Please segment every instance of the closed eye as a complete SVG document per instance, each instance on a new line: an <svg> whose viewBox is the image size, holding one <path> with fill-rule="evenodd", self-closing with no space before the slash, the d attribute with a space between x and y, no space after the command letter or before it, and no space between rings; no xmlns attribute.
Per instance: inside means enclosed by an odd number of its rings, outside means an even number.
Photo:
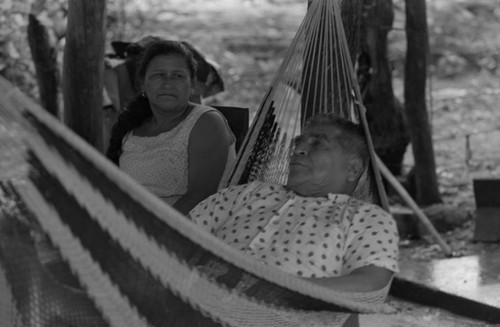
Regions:
<svg viewBox="0 0 500 327"><path fill-rule="evenodd" d="M300 144L302 141L303 143L304 137L303 135L298 135L300 136L295 137L293 141L293 145L296 146Z"/></svg>
<svg viewBox="0 0 500 327"><path fill-rule="evenodd" d="M312 145L315 149L322 150L326 150L330 148L330 143L325 139L315 139L312 144Z"/></svg>
<svg viewBox="0 0 500 327"><path fill-rule="evenodd" d="M297 146L304 142L308 142L311 146L329 147L330 143L330 142L327 136L323 134L309 134L307 135L300 135L294 138L294 146Z"/></svg>

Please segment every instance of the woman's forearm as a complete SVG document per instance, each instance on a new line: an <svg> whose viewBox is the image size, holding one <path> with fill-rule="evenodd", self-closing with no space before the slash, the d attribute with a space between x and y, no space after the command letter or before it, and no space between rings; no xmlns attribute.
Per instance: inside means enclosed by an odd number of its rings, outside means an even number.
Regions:
<svg viewBox="0 0 500 327"><path fill-rule="evenodd" d="M366 266L354 270L350 274L336 277L320 278L310 278L309 280L315 283L335 290L347 292L370 292L382 289L388 285L392 278L393 272L383 268L372 266Z"/></svg>

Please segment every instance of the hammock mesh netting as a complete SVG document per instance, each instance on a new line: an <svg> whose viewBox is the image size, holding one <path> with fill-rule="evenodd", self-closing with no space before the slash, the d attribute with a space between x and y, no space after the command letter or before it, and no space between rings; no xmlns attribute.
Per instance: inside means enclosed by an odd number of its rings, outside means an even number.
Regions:
<svg viewBox="0 0 500 327"><path fill-rule="evenodd" d="M343 293L330 290L256 262L212 236L198 230L190 221L147 191L4 79L0 78L0 162L2 170L0 174L0 326L72 326L356 326L358 312L374 312L379 309L387 291L368 293ZM311 114L301 110L306 104L320 112L336 112L362 123L355 85L345 44L337 3L327 0L318 0L313 2L258 112L239 158L232 181L263 179L282 183L286 172L291 140L299 131L305 117Z"/></svg>
<svg viewBox="0 0 500 327"><path fill-rule="evenodd" d="M308 118L318 113L333 113L363 126L371 156L371 162L376 162L361 96L355 75L338 5L336 1L318 0L312 1L307 13L294 38L275 76L267 93L262 101L244 142L229 184L237 184L257 180L285 184L288 171L288 164L293 145L293 139L300 134ZM363 200L380 204L387 209L387 201L376 165L369 165L362 176L353 196Z"/></svg>

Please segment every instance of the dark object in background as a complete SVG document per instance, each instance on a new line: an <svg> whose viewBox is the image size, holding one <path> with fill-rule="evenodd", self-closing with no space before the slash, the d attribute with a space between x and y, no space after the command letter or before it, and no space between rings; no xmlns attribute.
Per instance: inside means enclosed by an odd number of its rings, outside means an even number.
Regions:
<svg viewBox="0 0 500 327"><path fill-rule="evenodd" d="M230 128L234 135L236 139L235 144L235 148L236 152L238 152L245 137L248 131L249 127L249 112L248 108L237 107L219 106L211 106L221 112L228 122Z"/></svg>
<svg viewBox="0 0 500 327"><path fill-rule="evenodd" d="M36 71L37 83L39 90L39 95L41 106L56 117L59 117L59 106L58 102L59 88L59 74L57 66L57 56L55 47L50 40L47 29L34 14L28 14L28 28L27 26L28 41Z"/></svg>
<svg viewBox="0 0 500 327"><path fill-rule="evenodd" d="M474 237L474 241L492 242L496 242L500 241L500 179L474 179L473 182L474 193L476 205L476 215Z"/></svg>

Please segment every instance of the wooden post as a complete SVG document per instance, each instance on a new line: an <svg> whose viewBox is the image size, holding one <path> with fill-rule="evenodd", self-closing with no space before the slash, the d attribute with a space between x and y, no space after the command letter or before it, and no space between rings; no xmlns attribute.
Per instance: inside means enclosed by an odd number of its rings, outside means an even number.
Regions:
<svg viewBox="0 0 500 327"><path fill-rule="evenodd" d="M106 4L105 0L69 0L67 32L64 56L63 75L64 111L63 115L65 124L99 150L103 151L102 95L104 70L104 55L105 35L104 31Z"/></svg>
<svg viewBox="0 0 500 327"><path fill-rule="evenodd" d="M39 21L33 14L29 14L29 21L27 31L28 37L28 41L36 71L37 82L39 90L39 97L41 106L53 115L57 117L59 113L58 97L59 73L57 67L57 61L56 50L50 43L46 27L42 25Z"/></svg>
<svg viewBox="0 0 500 327"><path fill-rule="evenodd" d="M357 75L359 79L360 88L363 96L363 102L367 109L366 116L369 123L376 152L394 175L400 175L402 171L402 163L407 146L410 141L404 118L403 106L394 95L392 76L392 69L390 63L388 49L388 36L394 21L393 0L364 0L363 15L360 32L361 38Z"/></svg>
<svg viewBox="0 0 500 327"><path fill-rule="evenodd" d="M393 187L397 193L401 196L406 203L413 211L417 217L424 226L430 233L447 256L452 256L453 253L450 247L444 240L429 219L412 198L407 192L406 190L380 159L377 156L376 163L380 170L382 174Z"/></svg>
<svg viewBox="0 0 500 327"><path fill-rule="evenodd" d="M405 105L412 148L415 160L416 198L418 204L425 205L433 204L442 202L438 188L436 169L430 125L425 101L427 72L428 38L426 15L426 0L406 0L406 25L407 47L405 67L404 89Z"/></svg>

